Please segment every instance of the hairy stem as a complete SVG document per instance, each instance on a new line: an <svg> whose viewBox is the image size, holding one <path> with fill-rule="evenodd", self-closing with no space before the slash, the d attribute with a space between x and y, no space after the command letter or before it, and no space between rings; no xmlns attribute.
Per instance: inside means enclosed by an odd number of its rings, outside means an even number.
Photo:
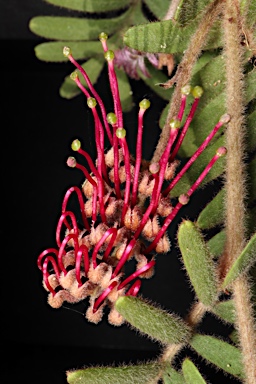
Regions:
<svg viewBox="0 0 256 384"><path fill-rule="evenodd" d="M193 306L186 319L185 319L187 323L193 331L196 328L203 318L207 310L207 308L204 304L200 302L196 302ZM169 362L171 363L175 357L186 345L185 343L182 343L178 344L171 344L166 346L160 359L161 362Z"/></svg>
<svg viewBox="0 0 256 384"><path fill-rule="evenodd" d="M220 273L222 278L226 273L234 261L240 254L246 241L245 204L246 191L245 186L246 181L244 160L245 153L244 142L245 130L243 112L244 114L244 103L243 96L244 92L243 77L243 56L244 50L241 44L242 33L239 7L239 3L232 0L227 0L224 15L224 29L225 43L224 54L226 61L226 112L231 115L231 120L226 132L226 146L228 150L226 169L226 180L225 184L226 192L226 221L225 225L226 235L226 240L225 251L220 261ZM236 326L239 336L244 365L245 375L245 383L250 384L255 384L256 376L256 360L255 356L256 346L256 338L253 317L252 306L250 302L250 290L246 275L242 275L233 285L234 302L236 310Z"/></svg>
<svg viewBox="0 0 256 384"><path fill-rule="evenodd" d="M171 88L175 82L176 84L170 105L167 118L155 151L151 162L158 162L165 148L168 141L170 129L169 121L177 115L180 106L181 98L181 88L189 82L191 77L193 67L207 39L208 33L213 23L221 12L223 7L223 0L214 0L206 9L202 16L201 21L197 30L190 40L190 44L186 51L174 77L165 83L164 88Z"/></svg>

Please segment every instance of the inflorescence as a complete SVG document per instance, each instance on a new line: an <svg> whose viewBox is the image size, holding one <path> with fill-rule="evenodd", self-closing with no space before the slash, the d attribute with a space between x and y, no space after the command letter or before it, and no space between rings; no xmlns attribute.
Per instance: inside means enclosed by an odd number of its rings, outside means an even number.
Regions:
<svg viewBox="0 0 256 384"><path fill-rule="evenodd" d="M126 131L123 127L123 116L114 64L115 53L108 49L107 42L108 35L102 32L99 36L108 66L109 80L113 99L114 111L107 114L102 100L91 83L85 70L77 63L68 47L64 47L63 53L77 69L70 76L87 98L87 103L94 117L97 158L95 164L90 156L81 146L81 142L77 139L72 142L72 149L88 162L89 171L73 157L68 158L67 165L83 172L85 180L81 187L74 186L68 189L63 200L61 214L56 231L57 248L47 248L38 256L37 263L43 275L43 286L48 292L48 303L54 308L60 308L64 302L77 303L87 298L90 304L86 312L86 317L90 322L97 323L102 319L104 307L108 305L110 309L108 316L109 324L121 325L124 321L121 315L114 309L114 304L118 297L125 295L138 295L142 278L150 278L154 273L156 253L167 253L170 249L170 243L167 234L167 229L183 205L187 204L192 194L198 187L219 157L226 153L226 148L220 147L204 170L188 191L180 196L174 207L169 194L177 183L206 147L222 126L230 120L228 115L222 116L209 135L183 167L178 171L179 162L176 157L203 92L202 88L198 86L193 88L186 84L182 89L181 106L177 116L171 120L169 140L158 163L152 163L146 167L142 160L143 113L150 107L150 101L144 98L139 104L137 141L135 160L130 154L126 139ZM74 194L77 198L82 221L82 225L73 212L67 209L69 199ZM195 97L183 127L181 125L187 98L190 93ZM125 272L125 264L132 258L135 262L135 271L127 276ZM105 153L106 135L112 148ZM86 89L79 78L78 72L88 84Z"/></svg>

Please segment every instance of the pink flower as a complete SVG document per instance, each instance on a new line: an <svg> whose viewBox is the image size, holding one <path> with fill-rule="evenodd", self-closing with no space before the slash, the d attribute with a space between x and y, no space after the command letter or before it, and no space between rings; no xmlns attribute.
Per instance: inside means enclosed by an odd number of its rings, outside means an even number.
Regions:
<svg viewBox="0 0 256 384"><path fill-rule="evenodd" d="M104 308L107 304L111 308L108 319L112 325L122 325L123 319L115 309L114 304L118 297L125 295L137 295L143 278L151 278L154 273L156 253L167 253L170 249L170 243L166 231L182 206L188 203L191 196L219 157L225 154L226 148L220 148L190 189L178 199L176 205L172 205L169 193L191 165L198 157L223 124L229 121L229 116L224 115L195 153L181 170L177 173L178 162L175 158L197 107L202 91L199 86L192 89L188 85L182 89L182 99L179 113L170 123L170 135L164 152L159 162L150 164L147 169L141 167L142 153L143 117L150 104L146 98L139 103L136 159L131 158L126 140L126 131L123 127L123 116L114 64L115 54L107 48L107 36L101 33L100 38L108 64L110 85L113 99L114 111L107 114L103 103L83 68L75 61L69 48L65 47L63 52L75 66L87 83L89 91L82 84L76 71L71 76L87 98L87 103L94 117L97 158L95 164L90 156L81 146L81 142L77 139L73 141L71 147L82 159L87 161L89 170L73 157L68 158L67 165L84 173L85 180L81 188L74 186L68 189L64 197L56 230L56 248L48 248L41 253L36 261L43 275L43 285L48 293L48 303L54 308L58 308L65 302L76 303L88 297L90 304L86 312L86 318L91 322L98 323L102 318ZM81 215L82 226L74 213L67 208L71 195L76 198ZM194 100L184 126L181 127L187 96L191 91L194 96ZM134 258L136 266L134 272L127 276L125 269L127 261ZM105 135L107 136L112 148L105 152ZM159 216L164 219L163 224L159 226Z"/></svg>
<svg viewBox="0 0 256 384"><path fill-rule="evenodd" d="M130 78L138 80L140 76L138 71L141 71L144 76L151 77L146 67L145 60L147 60L154 66L158 69L158 58L156 54L150 53L143 53L131 48L125 47L121 49L116 51L115 52L114 65L119 68L123 68L123 69L127 74Z"/></svg>

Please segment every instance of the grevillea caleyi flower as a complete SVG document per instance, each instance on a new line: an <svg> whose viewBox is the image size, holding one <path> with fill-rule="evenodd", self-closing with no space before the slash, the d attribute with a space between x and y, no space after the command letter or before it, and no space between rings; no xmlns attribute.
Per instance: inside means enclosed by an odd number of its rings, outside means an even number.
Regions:
<svg viewBox="0 0 256 384"><path fill-rule="evenodd" d="M117 298L123 295L138 295L142 278L150 278L154 272L156 253L167 253L170 249L170 243L167 234L167 229L183 205L187 204L191 196L219 157L227 153L224 147L219 148L204 170L188 191L180 196L174 206L171 200L170 193L179 180L207 146L223 124L229 121L229 115L222 116L209 135L179 172L176 156L192 119L203 91L201 87L192 88L187 85L182 88L181 106L178 114L170 123L170 135L164 151L158 163L152 163L147 166L142 160L143 117L150 104L149 100L143 99L139 104L136 152L135 158L131 157L126 139L126 131L123 127L123 116L114 66L114 52L107 49L107 34L101 32L99 36L108 65L109 80L113 99L114 112L107 113L103 103L83 68L73 58L70 48L64 46L63 53L78 69L70 75L87 98L87 103L94 117L97 158L95 164L87 152L83 150L78 139L73 141L71 147L80 156L87 161L89 170L72 156L68 158L67 165L83 172L85 180L81 188L74 186L68 189L63 199L61 215L57 225L56 234L57 248L47 248L38 256L37 264L43 275L43 286L48 292L48 303L54 308L60 308L64 302L76 303L89 297L89 304L85 317L91 322L97 323L102 319L104 307L109 306L108 322L114 325L122 325L123 319L113 306ZM82 220L82 225L73 212L67 209L69 200L72 195L76 196ZM187 97L192 92L194 101L183 126L181 124L186 104ZM135 259L135 271L127 276L125 269L127 260ZM105 140L107 136L112 148L105 152ZM79 78L79 73L86 81L88 88L84 87Z"/></svg>

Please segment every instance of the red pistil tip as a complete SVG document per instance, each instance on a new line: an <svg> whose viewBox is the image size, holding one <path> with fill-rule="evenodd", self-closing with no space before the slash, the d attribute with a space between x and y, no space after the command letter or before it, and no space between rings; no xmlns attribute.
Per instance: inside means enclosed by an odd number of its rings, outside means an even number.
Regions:
<svg viewBox="0 0 256 384"><path fill-rule="evenodd" d="M148 99L143 99L139 104L139 106L140 108L145 110L149 108L151 103L150 102Z"/></svg>
<svg viewBox="0 0 256 384"><path fill-rule="evenodd" d="M117 121L117 115L116 117L115 113L111 112L107 114L107 119L108 123L112 125L116 123Z"/></svg>
<svg viewBox="0 0 256 384"><path fill-rule="evenodd" d="M180 195L178 199L180 204L184 205L188 204L188 203L190 199L190 198L187 194L184 194Z"/></svg>
<svg viewBox="0 0 256 384"><path fill-rule="evenodd" d="M172 119L170 122L170 127L174 129L179 129L181 125L181 124L180 120L176 119Z"/></svg>
<svg viewBox="0 0 256 384"><path fill-rule="evenodd" d="M123 128L118 128L116 131L116 136L120 139L125 138L126 134L126 130Z"/></svg>
<svg viewBox="0 0 256 384"><path fill-rule="evenodd" d="M71 80L76 81L77 77L78 79L78 75L77 71L73 71L70 75Z"/></svg>
<svg viewBox="0 0 256 384"><path fill-rule="evenodd" d="M75 168L77 163L76 164L76 160L75 158L70 156L67 160L67 165L72 168Z"/></svg>
<svg viewBox="0 0 256 384"><path fill-rule="evenodd" d="M231 117L230 116L229 114L225 114L223 115L222 115L219 121L223 124L225 124L229 122Z"/></svg>
<svg viewBox="0 0 256 384"><path fill-rule="evenodd" d="M109 50L105 52L104 56L107 61L112 61L114 59L115 55L113 51L111 50Z"/></svg>
<svg viewBox="0 0 256 384"><path fill-rule="evenodd" d="M108 35L104 32L101 32L99 35L99 40L102 41L106 41L108 39Z"/></svg>
<svg viewBox="0 0 256 384"><path fill-rule="evenodd" d="M223 147L218 148L216 152L216 155L220 157L226 155L227 151L227 148L223 146Z"/></svg>
<svg viewBox="0 0 256 384"><path fill-rule="evenodd" d="M87 104L89 108L93 108L96 107L97 103L95 98L91 97L87 99Z"/></svg>
<svg viewBox="0 0 256 384"><path fill-rule="evenodd" d="M77 151L81 148L81 142L77 139L73 141L71 145L72 150Z"/></svg>
<svg viewBox="0 0 256 384"><path fill-rule="evenodd" d="M204 92L202 87L198 86L195 86L192 90L191 92L195 99L196 98L200 98L203 94L203 92Z"/></svg>
<svg viewBox="0 0 256 384"><path fill-rule="evenodd" d="M71 48L66 46L63 48L63 54L65 57L69 57L67 56L71 55Z"/></svg>
<svg viewBox="0 0 256 384"><path fill-rule="evenodd" d="M149 167L149 171L153 174L157 174L159 171L160 167L159 163L151 163Z"/></svg>
<svg viewBox="0 0 256 384"><path fill-rule="evenodd" d="M191 85L186 85L182 87L181 90L182 95L184 95L188 96L191 92L192 88Z"/></svg>

